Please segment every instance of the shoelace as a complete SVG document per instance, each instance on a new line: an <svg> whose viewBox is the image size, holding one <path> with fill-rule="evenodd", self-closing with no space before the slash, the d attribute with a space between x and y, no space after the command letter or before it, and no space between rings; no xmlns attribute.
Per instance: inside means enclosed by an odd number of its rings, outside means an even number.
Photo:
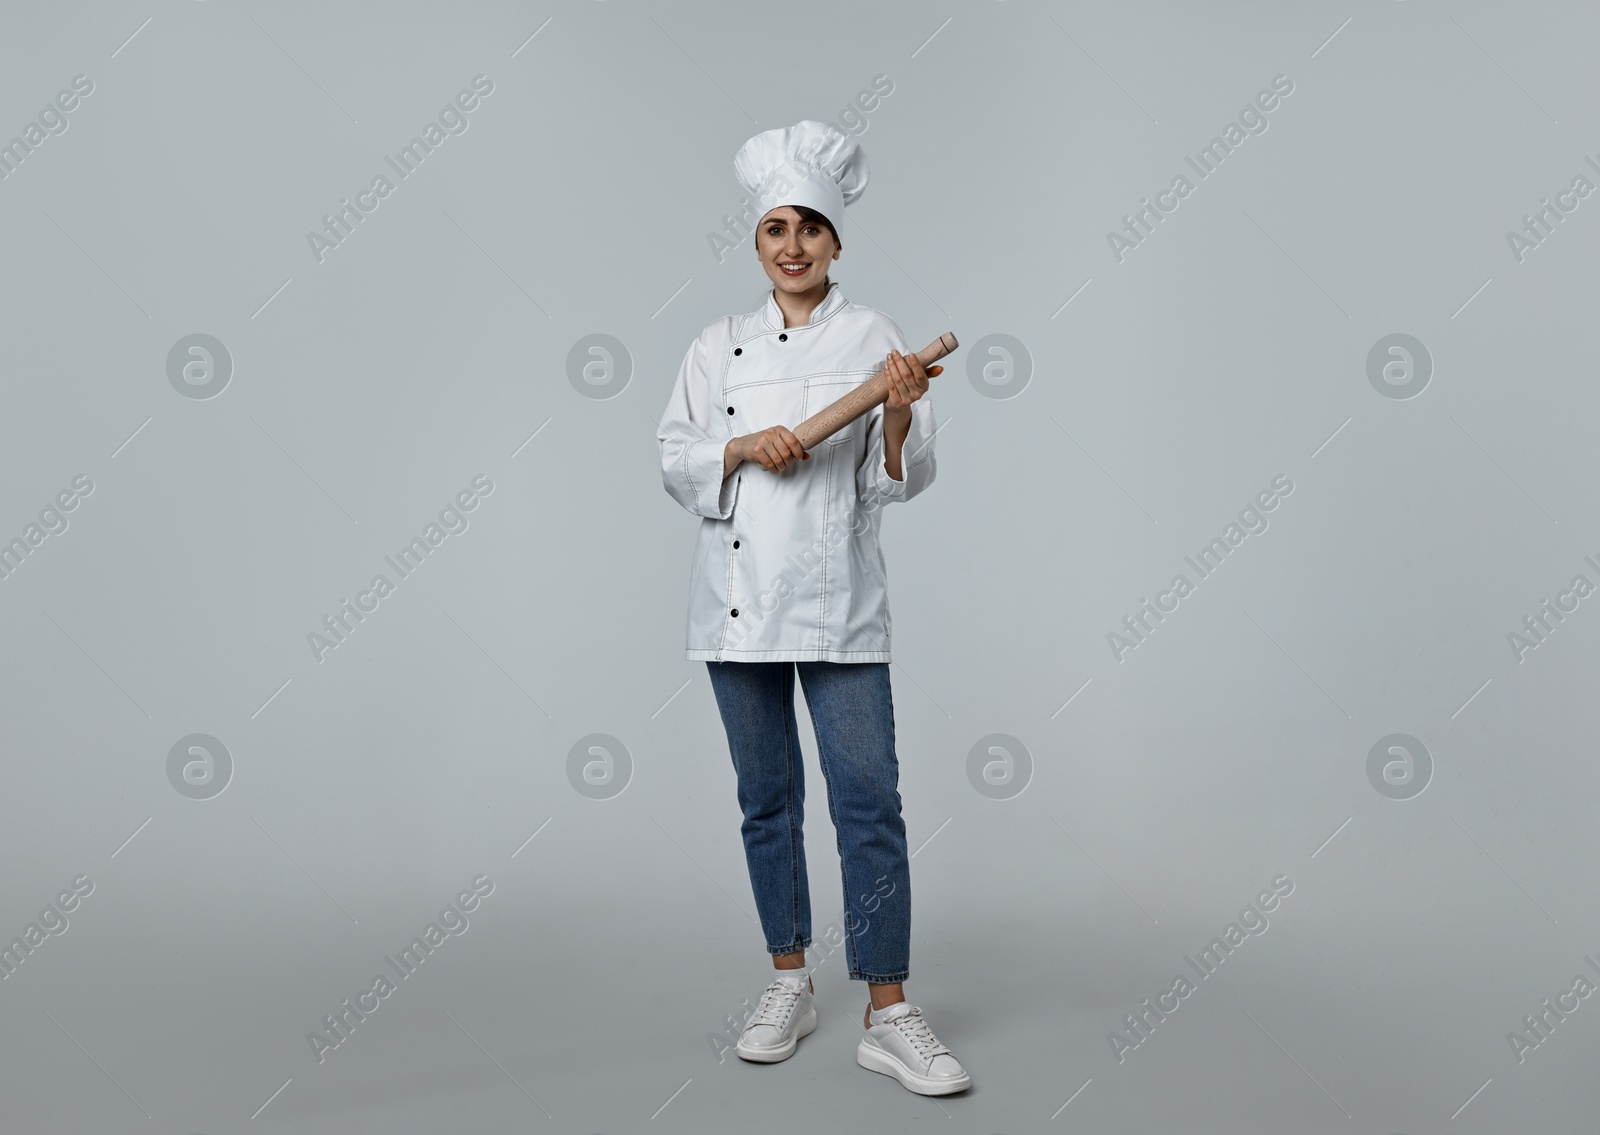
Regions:
<svg viewBox="0 0 1600 1135"><path fill-rule="evenodd" d="M913 1047L921 1058L927 1061L940 1054L954 1054L939 1041L922 1015L920 1007L912 1006L909 1011L886 1022L894 1027Z"/></svg>
<svg viewBox="0 0 1600 1135"><path fill-rule="evenodd" d="M746 1028L764 1024L782 1029L797 1004L803 988L775 980L765 989L756 1011L747 1023Z"/></svg>

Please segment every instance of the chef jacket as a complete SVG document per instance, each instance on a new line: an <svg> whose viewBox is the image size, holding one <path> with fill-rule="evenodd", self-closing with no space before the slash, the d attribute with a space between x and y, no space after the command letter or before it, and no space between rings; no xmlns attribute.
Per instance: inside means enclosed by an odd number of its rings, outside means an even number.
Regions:
<svg viewBox="0 0 1600 1135"><path fill-rule="evenodd" d="M898 325L875 309L849 302L834 282L805 325L788 328L772 293L758 311L722 318L705 327L687 351L658 429L664 487L676 502L702 519L691 564L685 656L687 660L890 662L891 626L885 565L879 541L882 505L914 498L935 480L934 419L929 393L913 402L910 431L902 449L902 481L886 471L882 404L811 449L810 456L775 474L748 459L723 479L724 449L730 438L782 425L792 428L873 376L885 363L890 349L912 352Z"/></svg>

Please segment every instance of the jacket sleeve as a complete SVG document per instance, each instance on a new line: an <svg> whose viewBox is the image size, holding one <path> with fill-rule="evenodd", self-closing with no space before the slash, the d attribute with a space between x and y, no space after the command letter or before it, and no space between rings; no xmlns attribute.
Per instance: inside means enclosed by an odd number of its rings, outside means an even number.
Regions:
<svg viewBox="0 0 1600 1135"><path fill-rule="evenodd" d="M934 437L937 427L931 402L932 384L930 390L912 404L911 425L902 450L902 480L894 480L887 471L883 405L876 406L866 418L867 443L864 461L856 473L858 497L863 504L875 503L879 505L912 499L934 482L937 469L934 448ZM894 348L905 354L912 351L897 325L885 319Z"/></svg>
<svg viewBox="0 0 1600 1135"><path fill-rule="evenodd" d="M716 418L711 414L708 338L709 328L697 337L684 356L671 396L658 427L663 483L668 494L689 512L702 517L727 519L732 515L738 476L723 477L724 450L730 436L711 430Z"/></svg>

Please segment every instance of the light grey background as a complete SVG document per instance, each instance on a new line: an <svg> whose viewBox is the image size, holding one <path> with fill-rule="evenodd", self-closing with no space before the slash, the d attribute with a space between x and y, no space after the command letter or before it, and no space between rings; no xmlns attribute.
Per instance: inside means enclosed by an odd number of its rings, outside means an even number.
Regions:
<svg viewBox="0 0 1600 1135"><path fill-rule="evenodd" d="M1505 236L1581 174L1598 186L1597 11L1585 3L1117 4L236 4L162 0L150 5L9 5L1 18L0 141L16 135L78 74L95 89L0 185L5 335L0 535L10 541L81 474L95 487L0 587L6 791L0 797L0 946L82 874L95 889L0 986L6 1129L21 1132L805 1131L1570 1132L1593 1120L1600 1003L1588 998L1519 1062L1508 1036L1596 962L1596 596L1519 659L1506 636L1580 574L1600 585L1593 335L1600 198L1585 201L1519 262ZM740 203L731 155L755 131L838 114L880 74L894 91L855 125L873 166L835 273L850 299L887 311L918 344L951 329L964 345L933 385L941 473L929 493L886 514L901 788L915 861L910 995L975 1077L969 1094L929 1101L853 1063L865 987L814 953L822 1027L783 1065L747 1066L711 1042L769 974L743 859L732 768L703 665L681 659L693 520L662 492L653 431L685 348L707 321L754 308L767 285L748 242L719 262L706 239ZM469 923L319 1064L307 1037L480 874L495 884ZM306 237L479 74L495 88L413 175L319 263ZM458 532L319 663L306 638L481 473L495 485ZM1279 74L1294 93L1120 263L1106 239ZM221 795L191 800L167 778L168 750L197 732L225 744L234 765ZM840 918L837 862L808 723L815 931ZM234 361L220 395L184 398L168 379L168 352L188 335L214 335ZM1421 340L1433 375L1416 397L1387 398L1368 380L1368 351L1395 332ZM1279 874L1295 889L1211 979L1185 965ZM1295 488L1208 580L1184 564L1282 473ZM632 372L613 397L585 397L568 378L568 352L591 333L622 341ZM1394 800L1368 779L1368 750L1398 732L1432 755L1425 791ZM992 334L1024 344L1031 378L1015 397L991 398L968 378L970 349ZM607 800L574 788L568 750L593 733L617 739L632 763ZM1106 636L1181 571L1195 592L1119 662ZM1182 972L1199 988L1120 1061L1107 1035ZM993 733L1026 748L1004 800L974 788L968 750Z"/></svg>

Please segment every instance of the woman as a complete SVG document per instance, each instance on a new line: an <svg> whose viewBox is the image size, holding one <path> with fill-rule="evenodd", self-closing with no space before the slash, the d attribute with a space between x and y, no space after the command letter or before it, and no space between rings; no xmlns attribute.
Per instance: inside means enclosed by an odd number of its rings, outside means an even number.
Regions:
<svg viewBox="0 0 1600 1135"><path fill-rule="evenodd" d="M735 768L747 864L774 975L736 1045L738 1056L754 1062L781 1062L816 1025L811 974L804 955L813 938L802 832L804 787L793 695L797 669L817 739L841 859L849 977L870 987L856 1061L922 1094L946 1094L970 1087L970 1077L902 991L909 964L910 888L889 678L891 624L879 535L882 505L915 497L935 480L934 423L926 386L943 368L924 369L891 318L847 300L827 270L840 256L844 206L860 196L869 176L866 158L855 141L822 122L806 121L749 138L735 157L735 173L759 209L755 253L774 287L758 310L708 324L687 351L657 435L667 493L702 520L691 572L686 658L706 662ZM887 365L889 401L806 452L788 427L833 402Z"/></svg>

